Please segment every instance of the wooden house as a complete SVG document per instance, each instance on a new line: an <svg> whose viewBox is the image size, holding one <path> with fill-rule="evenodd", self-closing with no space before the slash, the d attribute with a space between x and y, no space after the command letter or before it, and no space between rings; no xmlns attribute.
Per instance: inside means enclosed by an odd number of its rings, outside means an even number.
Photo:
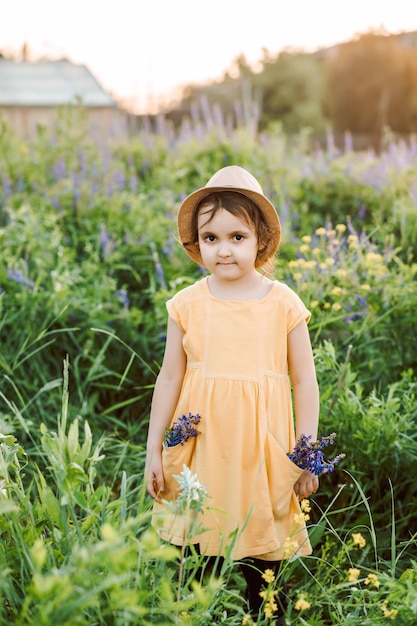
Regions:
<svg viewBox="0 0 417 626"><path fill-rule="evenodd" d="M125 135L127 128L127 113L120 109L113 97L105 91L86 66L63 60L55 61L22 62L0 59L0 116L12 130L22 137L29 138L35 133L38 126L52 127L57 119L58 112L69 105L79 106L85 115L88 132L98 138L105 133L105 137Z"/></svg>

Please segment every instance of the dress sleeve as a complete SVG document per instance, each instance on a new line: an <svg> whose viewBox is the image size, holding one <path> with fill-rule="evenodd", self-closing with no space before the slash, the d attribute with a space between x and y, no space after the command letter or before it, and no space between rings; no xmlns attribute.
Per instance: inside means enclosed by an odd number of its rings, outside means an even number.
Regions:
<svg viewBox="0 0 417 626"><path fill-rule="evenodd" d="M292 291L291 294L292 295L290 305L288 311L288 317L287 332L289 333L294 328L302 321L309 322L311 317L311 312L307 309L305 305L301 299L296 293Z"/></svg>
<svg viewBox="0 0 417 626"><path fill-rule="evenodd" d="M178 298L175 296L166 302L166 307L169 317L173 319L183 331L185 330L181 322L180 307L178 302Z"/></svg>

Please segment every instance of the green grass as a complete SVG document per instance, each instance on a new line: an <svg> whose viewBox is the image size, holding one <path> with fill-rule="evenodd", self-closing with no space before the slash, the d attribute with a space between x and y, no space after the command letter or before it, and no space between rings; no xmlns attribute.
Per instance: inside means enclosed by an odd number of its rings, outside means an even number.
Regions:
<svg viewBox="0 0 417 626"><path fill-rule="evenodd" d="M162 360L166 319L165 302L178 289L201 277L199 268L188 262L175 239L175 214L180 199L225 164L240 163L262 180L266 194L277 204L285 235L274 275L297 291L312 311L310 329L321 393L321 433L337 432L334 454L347 454L335 473L322 477L320 491L312 498L308 524L314 555L282 564L290 591L287 624L314 626L393 623L414 626L417 618L417 573L415 519L417 453L416 302L416 152L413 143L391 142L382 154L325 151L277 133L258 138L252 129L191 128L174 137L171 132L143 132L122 144L108 144L104 150L90 142L81 127L66 126L63 119L54 137L40 131L35 141L22 142L2 126L0 134L0 243L3 251L0 266L0 623L36 626L181 624L248 623L239 566L226 557L220 576L209 576L203 586L194 579L202 557L161 543L151 525L151 503L144 489L143 473L148 414L154 381ZM271 624L266 611L258 624ZM274 583L266 583L266 596L274 591Z"/></svg>

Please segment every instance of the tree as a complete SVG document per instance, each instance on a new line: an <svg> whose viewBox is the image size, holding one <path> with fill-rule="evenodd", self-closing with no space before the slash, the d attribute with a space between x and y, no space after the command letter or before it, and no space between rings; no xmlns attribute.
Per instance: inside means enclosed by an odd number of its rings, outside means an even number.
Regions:
<svg viewBox="0 0 417 626"><path fill-rule="evenodd" d="M335 56L329 64L325 92L325 109L337 130L355 132L380 134L385 125L397 132L409 132L417 129L417 50L401 46L396 37L375 33L365 33L356 40L340 45Z"/></svg>
<svg viewBox="0 0 417 626"><path fill-rule="evenodd" d="M323 60L313 55L302 52L283 51L275 60L263 57L263 71L253 77L254 87L262 93L262 110L261 123L263 127L267 127L270 123L280 121L285 131L296 132L308 126L316 131L324 130L325 122L322 109L324 82Z"/></svg>

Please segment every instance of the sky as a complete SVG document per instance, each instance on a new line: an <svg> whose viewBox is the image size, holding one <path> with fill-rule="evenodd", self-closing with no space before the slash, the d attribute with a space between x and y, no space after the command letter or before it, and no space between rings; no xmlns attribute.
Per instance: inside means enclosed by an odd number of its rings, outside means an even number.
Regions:
<svg viewBox="0 0 417 626"><path fill-rule="evenodd" d="M26 42L31 61L44 57L53 59L65 57L74 62L86 65L105 89L124 105L137 112L146 112L168 101L185 85L220 80L238 56L242 55L253 65L262 58L265 49L273 56L288 48L312 51L348 40L358 34L382 28L391 33L417 30L417 10L414 0L350 0L346 3L333 0L165 0L0 0L0 53L18 56Z"/></svg>

